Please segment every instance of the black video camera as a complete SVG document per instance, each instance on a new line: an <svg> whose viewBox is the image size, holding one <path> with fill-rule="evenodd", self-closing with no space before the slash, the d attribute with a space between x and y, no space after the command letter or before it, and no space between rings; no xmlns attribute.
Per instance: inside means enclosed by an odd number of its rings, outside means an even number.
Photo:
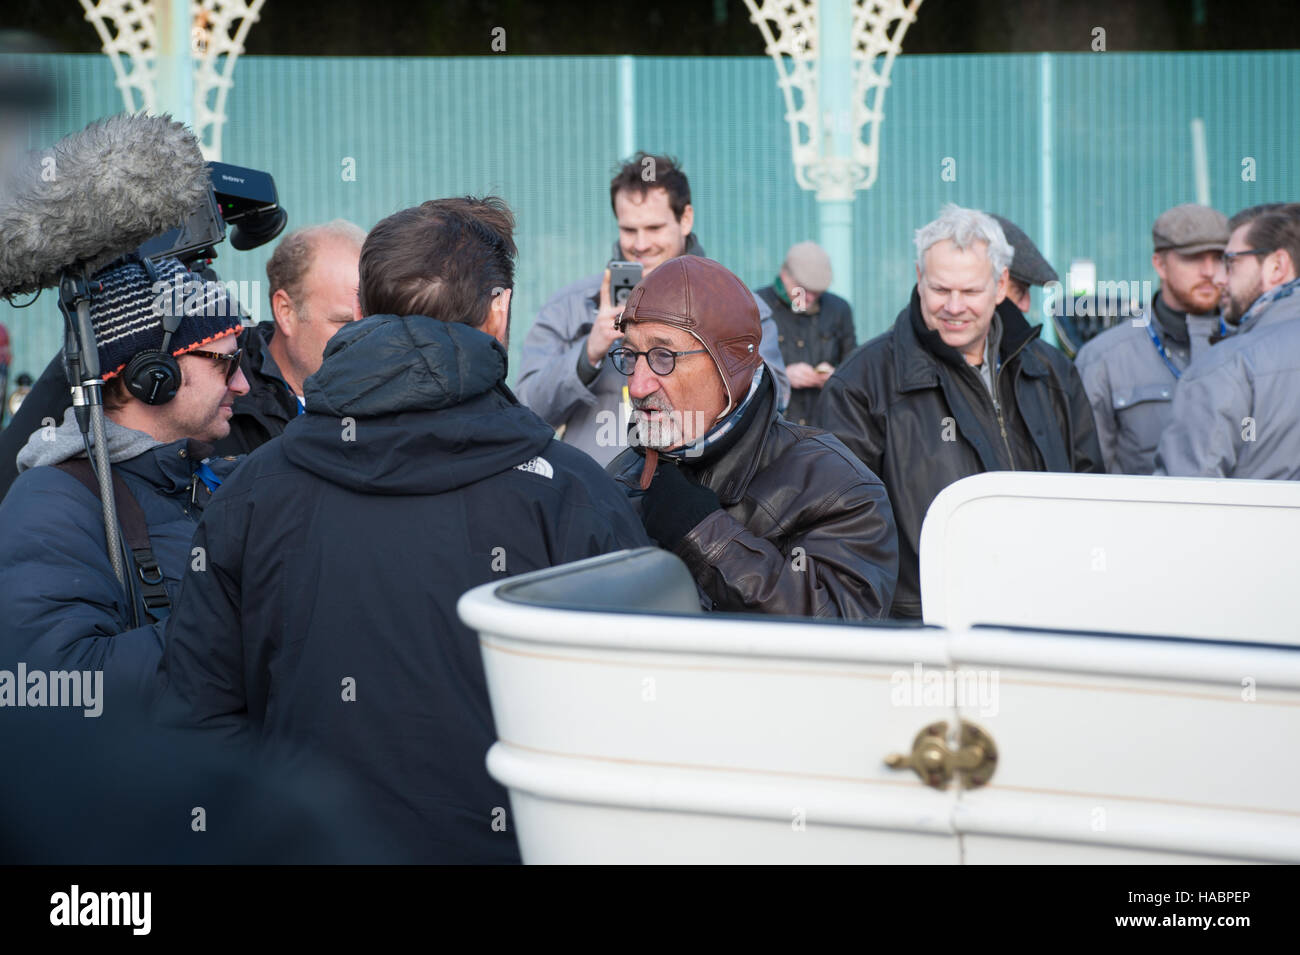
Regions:
<svg viewBox="0 0 1300 955"><path fill-rule="evenodd" d="M270 173L216 161L208 163L210 186L206 202L179 227L145 242L137 250L141 257L156 261L167 256L177 257L187 269L193 269L195 262L216 258L216 245L226 239L226 227L234 227L229 241L236 250L247 251L269 242L282 232L287 222L287 213L279 204L274 181Z"/></svg>

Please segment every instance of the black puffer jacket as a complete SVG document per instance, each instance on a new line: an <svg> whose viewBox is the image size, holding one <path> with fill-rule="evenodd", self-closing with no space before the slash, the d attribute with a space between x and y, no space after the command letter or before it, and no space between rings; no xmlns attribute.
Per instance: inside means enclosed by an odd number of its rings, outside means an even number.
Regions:
<svg viewBox="0 0 1300 955"><path fill-rule="evenodd" d="M283 435L254 452L213 497L193 541L206 555L206 568L189 570L167 631L163 709L168 721L257 738L279 753L302 749L333 760L360 789L403 860L420 862L505 862L518 860L507 794L487 773L484 756L496 738L477 636L457 618L456 600L473 585L649 542L624 496L588 455L554 440L553 431L505 388L506 352L494 339L470 327L419 316L377 316L346 326L330 340L321 369L306 381L307 413L290 422Z"/></svg>
<svg viewBox="0 0 1300 955"><path fill-rule="evenodd" d="M697 459L684 458L680 466L695 481L715 491L722 506L688 532L675 550L688 566L702 591L716 610L849 619L875 619L887 615L897 578L898 549L897 536L887 494L881 482L832 435L786 421L775 409L775 392L770 377L765 374L758 394L725 440ZM626 449L608 468L638 507L644 494L638 487L645 451L640 447Z"/></svg>
<svg viewBox="0 0 1300 955"><path fill-rule="evenodd" d="M1036 340L1042 326L1031 326L1015 305L1005 300L997 309L1001 331L993 377L998 400L996 407L977 370L924 324L915 287L910 305L899 314L892 330L860 346L825 384L815 412L815 424L837 435L887 486L898 526L900 553L899 583L893 606L894 617L921 617L918 553L921 526L929 505L941 490L961 478L986 471L1011 470L1105 472L1088 398L1073 364L1055 348Z"/></svg>

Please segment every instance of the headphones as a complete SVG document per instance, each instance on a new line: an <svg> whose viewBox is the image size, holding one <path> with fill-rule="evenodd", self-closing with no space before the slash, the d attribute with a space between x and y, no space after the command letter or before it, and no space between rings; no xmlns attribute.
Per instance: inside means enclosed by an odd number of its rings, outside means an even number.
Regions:
<svg viewBox="0 0 1300 955"><path fill-rule="evenodd" d="M141 351L130 360L122 375L129 393L146 404L153 406L165 404L174 398L182 383L181 370L176 359L169 351L169 345L183 318L176 308L168 308L162 317L163 339L160 348ZM153 288L159 281L157 269L150 259L141 257L139 260Z"/></svg>

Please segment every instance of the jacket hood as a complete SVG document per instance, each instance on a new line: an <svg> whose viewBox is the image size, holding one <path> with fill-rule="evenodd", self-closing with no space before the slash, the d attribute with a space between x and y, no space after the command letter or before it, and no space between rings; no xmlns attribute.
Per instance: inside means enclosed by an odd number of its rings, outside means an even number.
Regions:
<svg viewBox="0 0 1300 955"><path fill-rule="evenodd" d="M289 423L281 439L283 453L294 464L335 484L364 493L395 495L439 493L461 487L528 462L542 452L554 437L553 430L519 402L504 384L507 362L505 349L489 336L466 325L420 316L373 316L345 327L330 340L321 369L304 383L307 412Z"/></svg>
<svg viewBox="0 0 1300 955"><path fill-rule="evenodd" d="M62 423L50 433L45 427L35 430L15 459L19 473L38 466L52 466L80 456L85 457L85 446L73 409L70 405L65 411ZM138 456L162 443L146 433L123 426L104 416L110 463L118 463Z"/></svg>
<svg viewBox="0 0 1300 955"><path fill-rule="evenodd" d="M428 410L453 406L488 391L506 379L507 353L502 346L488 335L462 323L442 321L424 316L384 316L373 316L345 326L329 340L320 369L304 382L304 396L309 411L336 416L369 417L411 410Z"/></svg>

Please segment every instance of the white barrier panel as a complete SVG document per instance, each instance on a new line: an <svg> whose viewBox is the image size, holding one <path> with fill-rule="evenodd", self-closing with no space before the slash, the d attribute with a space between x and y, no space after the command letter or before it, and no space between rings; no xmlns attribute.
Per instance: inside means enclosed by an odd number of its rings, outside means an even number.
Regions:
<svg viewBox="0 0 1300 955"><path fill-rule="evenodd" d="M499 740L488 755L489 772L510 790L513 825L528 863L815 862L1086 862L1300 861L1300 766L1276 753L1300 732L1300 650L1104 636L863 626L742 617L601 612L549 608L502 599L496 592L510 582L476 588L461 598L460 616L479 633ZM885 756L910 752L920 729L961 718L985 730L997 751L992 778L982 789L930 788L910 769L889 769Z"/></svg>
<svg viewBox="0 0 1300 955"><path fill-rule="evenodd" d="M928 510L920 536L920 575L924 620L955 628L979 623L1300 645L1300 589L1293 580L1300 543L1300 483L1184 478L997 472L964 478L940 492Z"/></svg>

